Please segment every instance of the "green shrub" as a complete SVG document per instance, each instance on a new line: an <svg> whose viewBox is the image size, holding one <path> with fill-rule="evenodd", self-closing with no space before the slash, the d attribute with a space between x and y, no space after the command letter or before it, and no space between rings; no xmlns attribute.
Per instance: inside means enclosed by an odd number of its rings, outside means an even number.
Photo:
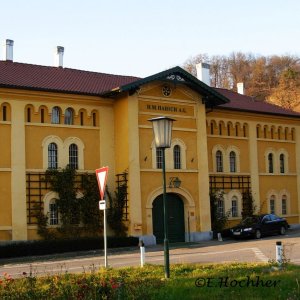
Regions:
<svg viewBox="0 0 300 300"><path fill-rule="evenodd" d="M0 258L7 258L24 256L39 255L43 255L75 251L86 251L90 250L103 249L104 245L103 236L98 238L87 238L73 239L51 240L26 241L18 242L14 242L7 244L0 245ZM138 246L139 239L135 237L108 237L107 240L108 248L112 248L134 246Z"/></svg>

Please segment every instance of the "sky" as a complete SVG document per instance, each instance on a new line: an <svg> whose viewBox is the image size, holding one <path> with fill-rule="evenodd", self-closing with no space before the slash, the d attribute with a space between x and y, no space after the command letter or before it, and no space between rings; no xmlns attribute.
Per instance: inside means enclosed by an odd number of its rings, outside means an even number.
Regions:
<svg viewBox="0 0 300 300"><path fill-rule="evenodd" d="M199 54L218 55L228 55L233 52L251 53L257 55L300 55L300 0L294 0L103 0L0 0L0 35L1 47L6 39L14 39L14 61L40 65L53 66L55 46L64 46L64 67L105 73L145 77L175 66L182 66L186 60ZM0 59L4 59L1 49Z"/></svg>

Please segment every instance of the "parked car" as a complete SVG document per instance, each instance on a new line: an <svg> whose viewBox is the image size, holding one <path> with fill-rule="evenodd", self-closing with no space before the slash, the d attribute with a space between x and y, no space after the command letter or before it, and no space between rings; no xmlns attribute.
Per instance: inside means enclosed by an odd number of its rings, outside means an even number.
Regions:
<svg viewBox="0 0 300 300"><path fill-rule="evenodd" d="M275 234L279 234L284 235L289 227L289 225L285 219L278 216L274 214L263 214L261 215L257 215L244 219L241 223L234 227L230 229L231 234L234 238L249 237L254 237L259 240L262 236Z"/></svg>

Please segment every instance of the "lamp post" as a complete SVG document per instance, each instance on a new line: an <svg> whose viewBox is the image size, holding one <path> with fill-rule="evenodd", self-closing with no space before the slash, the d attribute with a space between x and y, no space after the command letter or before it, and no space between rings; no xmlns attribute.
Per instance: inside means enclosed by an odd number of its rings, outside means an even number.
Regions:
<svg viewBox="0 0 300 300"><path fill-rule="evenodd" d="M152 122L155 144L156 148L160 148L162 151L162 163L163 185L163 199L164 233L164 251L165 273L165 278L170 278L169 253L168 228L168 209L166 195L166 185L165 162L165 148L170 148L171 144L172 126L174 119L167 117L158 117L148 120Z"/></svg>

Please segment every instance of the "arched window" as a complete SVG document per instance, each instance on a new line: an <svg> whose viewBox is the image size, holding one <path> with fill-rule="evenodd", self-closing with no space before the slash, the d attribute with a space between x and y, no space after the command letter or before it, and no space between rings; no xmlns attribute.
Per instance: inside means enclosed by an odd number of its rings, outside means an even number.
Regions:
<svg viewBox="0 0 300 300"><path fill-rule="evenodd" d="M238 138L239 134L239 126L237 123L235 126L235 134Z"/></svg>
<svg viewBox="0 0 300 300"><path fill-rule="evenodd" d="M223 156L221 151L219 149L216 153L216 171L219 172L223 172Z"/></svg>
<svg viewBox="0 0 300 300"><path fill-rule="evenodd" d="M58 225L59 221L58 216L58 209L56 201L53 198L49 203L49 224L52 225Z"/></svg>
<svg viewBox="0 0 300 300"><path fill-rule="evenodd" d="M260 128L258 125L256 128L256 137L259 138L260 138Z"/></svg>
<svg viewBox="0 0 300 300"><path fill-rule="evenodd" d="M230 136L231 134L231 128L230 124L227 124L227 135Z"/></svg>
<svg viewBox="0 0 300 300"><path fill-rule="evenodd" d="M67 108L65 111L64 120L64 124L69 125L73 125L73 109L71 108Z"/></svg>
<svg viewBox="0 0 300 300"><path fill-rule="evenodd" d="M162 169L163 163L163 152L162 148L156 148L156 166L158 169Z"/></svg>
<svg viewBox="0 0 300 300"><path fill-rule="evenodd" d="M274 139L274 129L275 128L271 127L271 139Z"/></svg>
<svg viewBox="0 0 300 300"><path fill-rule="evenodd" d="M69 164L70 168L74 169L78 169L78 146L75 144L71 144L69 147Z"/></svg>
<svg viewBox="0 0 300 300"><path fill-rule="evenodd" d="M7 106L5 105L3 105L2 110L2 119L3 121L7 121Z"/></svg>
<svg viewBox="0 0 300 300"><path fill-rule="evenodd" d="M51 169L57 169L58 165L58 154L57 147L56 143L50 143L48 146L48 168Z"/></svg>
<svg viewBox="0 0 300 300"><path fill-rule="evenodd" d="M214 133L214 124L212 121L210 124L210 134L213 135Z"/></svg>
<svg viewBox="0 0 300 300"><path fill-rule="evenodd" d="M267 138L267 129L268 128L264 127L264 138Z"/></svg>
<svg viewBox="0 0 300 300"><path fill-rule="evenodd" d="M233 151L231 151L229 155L230 165L230 172L236 172L236 153Z"/></svg>
<svg viewBox="0 0 300 300"><path fill-rule="evenodd" d="M218 199L217 204L217 213L218 217L223 217L225 213L224 203L224 199Z"/></svg>
<svg viewBox="0 0 300 300"><path fill-rule="evenodd" d="M181 150L179 145L175 145L173 149L174 165L174 169L181 169Z"/></svg>
<svg viewBox="0 0 300 300"><path fill-rule="evenodd" d="M285 128L285 140L288 140L288 128Z"/></svg>
<svg viewBox="0 0 300 300"><path fill-rule="evenodd" d="M280 173L285 173L285 159L284 154L280 154L280 158L279 156L280 160Z"/></svg>
<svg viewBox="0 0 300 300"><path fill-rule="evenodd" d="M31 122L31 109L29 106L27 109L27 122Z"/></svg>
<svg viewBox="0 0 300 300"><path fill-rule="evenodd" d="M222 135L222 123L219 123L219 135Z"/></svg>
<svg viewBox="0 0 300 300"><path fill-rule="evenodd" d="M274 154L270 153L268 155L268 171L269 173L273 173L274 172L273 159L273 155Z"/></svg>
<svg viewBox="0 0 300 300"><path fill-rule="evenodd" d="M93 126L96 127L97 125L97 117L95 111L92 115L93 122Z"/></svg>
<svg viewBox="0 0 300 300"><path fill-rule="evenodd" d="M282 215L286 215L287 213L287 196L285 195L283 195L281 201L281 211Z"/></svg>
<svg viewBox="0 0 300 300"><path fill-rule="evenodd" d="M60 108L56 106L57 107L53 107L52 112L51 119L51 123L54 124L59 124L60 122Z"/></svg>
<svg viewBox="0 0 300 300"><path fill-rule="evenodd" d="M231 202L231 213L232 217L238 217L238 200L236 196L233 196Z"/></svg>
<svg viewBox="0 0 300 300"><path fill-rule="evenodd" d="M275 197L273 194L270 199L270 212L271 214L275 214Z"/></svg>
<svg viewBox="0 0 300 300"><path fill-rule="evenodd" d="M243 127L243 136L246 137L247 137L247 128L245 124Z"/></svg>

